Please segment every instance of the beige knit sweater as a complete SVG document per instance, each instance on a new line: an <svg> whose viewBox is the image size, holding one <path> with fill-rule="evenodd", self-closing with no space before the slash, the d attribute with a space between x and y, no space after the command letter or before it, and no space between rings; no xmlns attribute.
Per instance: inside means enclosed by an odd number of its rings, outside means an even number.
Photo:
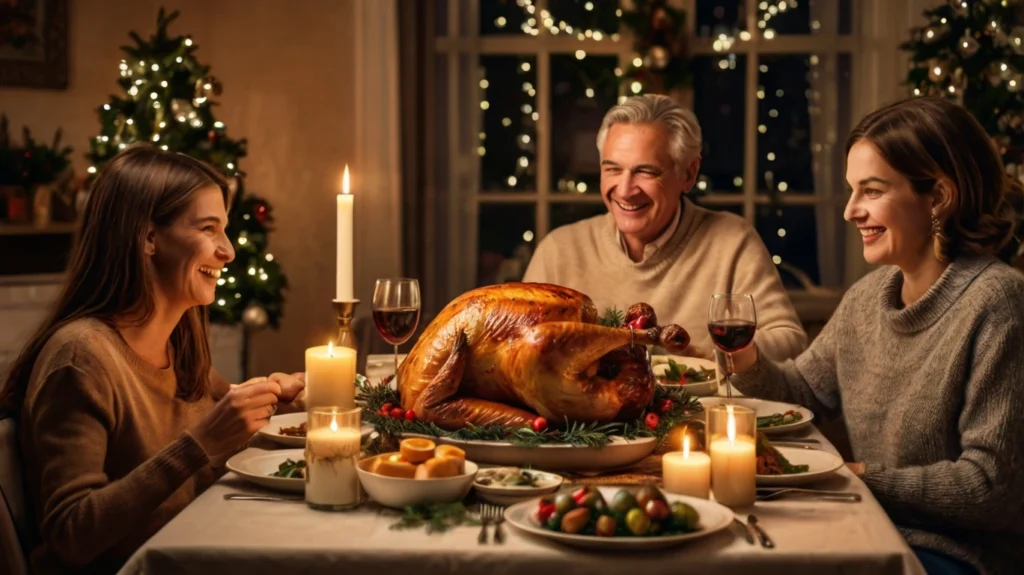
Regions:
<svg viewBox="0 0 1024 575"><path fill-rule="evenodd" d="M214 481L219 470L212 469L207 453L186 431L213 407L214 399L226 393L228 385L216 377L214 392L191 404L176 397L176 377L172 368L158 369L137 356L115 330L96 319L82 319L65 326L49 340L36 362L19 422L19 435L26 472L26 481L40 540L31 555L33 573L114 573L132 553Z"/></svg>
<svg viewBox="0 0 1024 575"><path fill-rule="evenodd" d="M609 306L624 310L633 303L646 302L654 307L660 324L676 323L688 331L692 339L690 354L711 359L713 349L707 327L709 302L712 295L719 293L750 293L754 298L758 322L755 339L761 351L769 357L780 360L795 357L806 348L807 338L768 252L755 230L735 214L705 210L684 198L681 204L683 211L678 226L657 250L645 250L645 259L634 263L621 247L613 216L604 214L553 230L538 246L524 277L526 282L547 282L572 288L591 296L601 313Z"/></svg>

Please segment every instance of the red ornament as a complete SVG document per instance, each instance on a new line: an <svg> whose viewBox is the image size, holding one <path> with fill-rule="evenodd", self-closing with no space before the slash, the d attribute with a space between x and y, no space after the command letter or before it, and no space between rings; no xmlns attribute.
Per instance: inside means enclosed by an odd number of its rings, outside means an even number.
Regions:
<svg viewBox="0 0 1024 575"><path fill-rule="evenodd" d="M379 412L385 415L390 415L391 410L393 406L393 404L389 402L383 404L380 409Z"/></svg>
<svg viewBox="0 0 1024 575"><path fill-rule="evenodd" d="M538 417L532 421L532 428L535 432L540 433L547 429L548 423L544 417Z"/></svg>
<svg viewBox="0 0 1024 575"><path fill-rule="evenodd" d="M404 416L405 420L410 421L415 421L416 419L416 415L414 411L415 410L410 409L405 412Z"/></svg>
<svg viewBox="0 0 1024 575"><path fill-rule="evenodd" d="M208 133L208 138L210 142L215 142L217 137L217 133L213 130L209 130Z"/></svg>
<svg viewBox="0 0 1024 575"><path fill-rule="evenodd" d="M391 417L400 419L404 417L405 411L400 407L396 407L391 410Z"/></svg>
<svg viewBox="0 0 1024 575"><path fill-rule="evenodd" d="M659 400L658 405L658 411L662 413L666 413L671 410L675 403L670 399L665 399Z"/></svg>
<svg viewBox="0 0 1024 575"><path fill-rule="evenodd" d="M268 207L264 204L257 204L254 209L254 214L256 219L261 223L265 222L269 215L269 211Z"/></svg>
<svg viewBox="0 0 1024 575"><path fill-rule="evenodd" d="M645 419L645 422L649 429L654 430L658 426L660 419L658 415L652 412L653 413L648 413Z"/></svg>

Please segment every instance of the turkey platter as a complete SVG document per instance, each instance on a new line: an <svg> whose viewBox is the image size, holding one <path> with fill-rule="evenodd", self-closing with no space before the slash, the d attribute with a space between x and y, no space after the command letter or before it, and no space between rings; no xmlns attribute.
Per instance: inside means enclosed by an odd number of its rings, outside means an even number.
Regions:
<svg viewBox="0 0 1024 575"><path fill-rule="evenodd" d="M654 343L673 353L683 353L691 338L679 325L657 326L655 312L648 304L636 304L627 309L624 328L600 326L596 307L588 296L572 289L541 283L508 283L475 289L456 298L429 324L397 371L402 408L414 410L417 418L448 430L496 424L512 428L527 427L539 416L556 425L565 421L600 422L621 421L638 418L653 399L656 383L643 346Z"/></svg>

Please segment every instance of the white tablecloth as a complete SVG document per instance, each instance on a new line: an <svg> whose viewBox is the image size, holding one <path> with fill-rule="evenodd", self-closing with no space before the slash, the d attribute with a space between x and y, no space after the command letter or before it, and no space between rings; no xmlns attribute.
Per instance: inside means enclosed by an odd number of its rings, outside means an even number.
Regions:
<svg viewBox="0 0 1024 575"><path fill-rule="evenodd" d="M531 575L577 573L592 575L631 573L695 573L781 575L837 573L874 575L923 574L923 568L865 485L843 468L834 479L814 487L860 492L865 500L856 504L789 499L757 503L752 509L736 511L743 518L752 511L776 544L775 550L748 545L738 526L669 551L620 554L585 552L520 533L506 522L506 544L477 545L478 527L460 527L446 533L429 535L423 530L391 531L399 513L369 503L351 512L330 513L311 510L302 502L225 501L226 492L262 492L230 473L210 488L137 551L120 573L126 574L235 573L279 575L283 573L413 573L417 575L440 573L527 573ZM814 429L808 436L820 439L827 450L835 449Z"/></svg>

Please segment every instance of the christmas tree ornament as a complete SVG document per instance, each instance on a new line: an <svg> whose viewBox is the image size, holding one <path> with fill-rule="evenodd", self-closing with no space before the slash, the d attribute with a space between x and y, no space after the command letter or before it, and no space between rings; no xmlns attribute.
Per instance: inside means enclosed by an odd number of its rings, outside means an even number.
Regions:
<svg viewBox="0 0 1024 575"><path fill-rule="evenodd" d="M178 98L171 101L171 110L176 119L180 122L183 122L194 114L194 108L191 102L187 100Z"/></svg>
<svg viewBox="0 0 1024 575"><path fill-rule="evenodd" d="M242 314L242 322L250 331L258 331L266 328L269 323L269 316L265 308L259 305L254 303L245 308Z"/></svg>
<svg viewBox="0 0 1024 575"><path fill-rule="evenodd" d="M933 82L940 82L944 80L947 72L943 64L938 59L929 60L928 73L929 79Z"/></svg>
<svg viewBox="0 0 1024 575"><path fill-rule="evenodd" d="M257 203L254 208L254 215L257 220L261 223L265 223L269 215L269 210L266 204L261 203Z"/></svg>
<svg viewBox="0 0 1024 575"><path fill-rule="evenodd" d="M655 71L661 71L667 68L670 62L671 56L667 48L660 45L653 45L648 51L644 58L644 65L648 68Z"/></svg>
<svg viewBox="0 0 1024 575"><path fill-rule="evenodd" d="M922 34L922 40L925 42L930 44L942 38L949 30L948 26L944 25L938 26L931 26L925 29Z"/></svg>
<svg viewBox="0 0 1024 575"><path fill-rule="evenodd" d="M972 56L979 50L979 43L973 36L968 29L960 40L958 44L961 53L966 57Z"/></svg>
<svg viewBox="0 0 1024 575"><path fill-rule="evenodd" d="M1024 26L1016 26L1011 30L1008 42L1010 46L1017 55L1024 55Z"/></svg>

